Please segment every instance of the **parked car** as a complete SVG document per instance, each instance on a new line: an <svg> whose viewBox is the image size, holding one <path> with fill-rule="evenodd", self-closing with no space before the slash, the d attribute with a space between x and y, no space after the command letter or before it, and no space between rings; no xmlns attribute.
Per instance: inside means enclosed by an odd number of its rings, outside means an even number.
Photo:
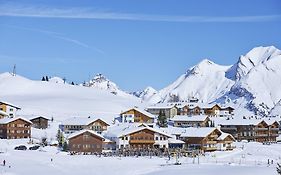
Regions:
<svg viewBox="0 0 281 175"><path fill-rule="evenodd" d="M29 147L29 150L37 150L41 147L39 145L35 145L31 147Z"/></svg>
<svg viewBox="0 0 281 175"><path fill-rule="evenodd" d="M27 147L25 145L21 145L14 148L16 150L27 150Z"/></svg>

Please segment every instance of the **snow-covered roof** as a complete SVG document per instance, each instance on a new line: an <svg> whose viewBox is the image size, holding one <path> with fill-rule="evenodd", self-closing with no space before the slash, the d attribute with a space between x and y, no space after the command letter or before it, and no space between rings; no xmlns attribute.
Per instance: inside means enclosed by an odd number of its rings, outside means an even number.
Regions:
<svg viewBox="0 0 281 175"><path fill-rule="evenodd" d="M122 114L127 112L131 110L135 110L149 117L150 118L156 118L156 116L142 109L135 107L133 108L132 108L126 111L121 113Z"/></svg>
<svg viewBox="0 0 281 175"><path fill-rule="evenodd" d="M98 120L100 120L107 124L108 125L106 122L99 118L87 117L74 117L67 119L61 123L64 125L89 125L89 124Z"/></svg>
<svg viewBox="0 0 281 175"><path fill-rule="evenodd" d="M168 141L168 143L175 144L185 144L185 142L184 141L172 138L169 138Z"/></svg>
<svg viewBox="0 0 281 175"><path fill-rule="evenodd" d="M44 116L31 116L27 118L30 120L32 120L38 118L43 118L47 120L51 120L50 119Z"/></svg>
<svg viewBox="0 0 281 175"><path fill-rule="evenodd" d="M277 120L271 119L265 119L264 121L269 125L271 125L275 123L276 121L279 125L279 123Z"/></svg>
<svg viewBox="0 0 281 175"><path fill-rule="evenodd" d="M17 106L7 102L1 101L0 100L0 104L4 104L15 108L17 109L21 109L21 108Z"/></svg>
<svg viewBox="0 0 281 175"><path fill-rule="evenodd" d="M172 137L172 136L158 129L146 126L139 126L141 127L137 127L125 130L122 132L118 134L118 138L119 137L125 136L136 132L140 132L139 131L147 129L153 132L158 133L162 135L164 135L168 137Z"/></svg>
<svg viewBox="0 0 281 175"><path fill-rule="evenodd" d="M218 121L218 123L216 124L221 125L257 125L263 121L265 120L261 119L241 119L235 118L237 119L223 120Z"/></svg>
<svg viewBox="0 0 281 175"><path fill-rule="evenodd" d="M195 116L191 115L193 116L183 115L177 115L175 116L171 119L169 120L174 121L188 121L192 122L192 121L196 122L194 121L204 121L209 117L206 115L193 115Z"/></svg>
<svg viewBox="0 0 281 175"><path fill-rule="evenodd" d="M11 122L15 121L19 119L23 120L31 124L33 123L27 119L22 117L17 117L11 118L5 117L7 118L0 119L0 124L7 124Z"/></svg>
<svg viewBox="0 0 281 175"><path fill-rule="evenodd" d="M191 127L189 128L185 128L185 132L181 134L181 137L205 137L207 136L215 130L217 130L217 128L211 127L203 127L197 128Z"/></svg>
<svg viewBox="0 0 281 175"><path fill-rule="evenodd" d="M226 133L221 131L221 135L216 139L221 140L223 140L229 136L234 140L236 139L231 135L232 134Z"/></svg>
<svg viewBox="0 0 281 175"><path fill-rule="evenodd" d="M185 129L187 128L177 127L176 127L168 125L168 127L166 128L158 128L165 132L172 135L180 135L185 132Z"/></svg>
<svg viewBox="0 0 281 175"><path fill-rule="evenodd" d="M171 135L158 128L154 128L150 127L146 124L142 123L121 123L109 127L107 131L105 132L104 136L107 137L120 137L126 135L128 135L132 133L140 131L144 129L147 129L160 134L165 135L169 137L173 137Z"/></svg>
<svg viewBox="0 0 281 175"><path fill-rule="evenodd" d="M176 106L176 104L170 103L159 103L157 104L156 104L152 106L148 106L146 109L170 109Z"/></svg>
<svg viewBox="0 0 281 175"><path fill-rule="evenodd" d="M103 136L92 130L86 129L82 129L84 130L81 130L69 135L68 138L69 139L70 139L77 136L86 132L88 132L92 134L98 136L96 137L101 137L99 138L105 139Z"/></svg>
<svg viewBox="0 0 281 175"><path fill-rule="evenodd" d="M4 112L5 111L0 110L0 115L7 116L8 116L8 113Z"/></svg>

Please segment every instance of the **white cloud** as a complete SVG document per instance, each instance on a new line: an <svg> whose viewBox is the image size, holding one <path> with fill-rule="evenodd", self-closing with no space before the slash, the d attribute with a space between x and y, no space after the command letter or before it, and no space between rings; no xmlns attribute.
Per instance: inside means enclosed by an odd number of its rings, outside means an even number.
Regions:
<svg viewBox="0 0 281 175"><path fill-rule="evenodd" d="M54 8L48 7L26 6L20 5L2 4L0 7L0 16L28 17L41 18L53 18L88 19L113 20L121 20L144 21L152 21L175 22L258 22L273 21L277 21L281 20L281 14L273 15L248 16L181 16L159 15L137 14L129 13L125 13L107 12L99 11L87 8Z"/></svg>

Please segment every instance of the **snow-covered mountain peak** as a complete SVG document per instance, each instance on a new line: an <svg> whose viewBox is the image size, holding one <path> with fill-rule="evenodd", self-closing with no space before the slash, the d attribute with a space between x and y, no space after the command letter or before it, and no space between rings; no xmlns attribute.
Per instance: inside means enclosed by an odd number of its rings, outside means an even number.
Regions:
<svg viewBox="0 0 281 175"><path fill-rule="evenodd" d="M94 82L98 82L99 83L107 81L109 81L104 75L99 73L100 74L95 75L92 80Z"/></svg>
<svg viewBox="0 0 281 175"><path fill-rule="evenodd" d="M247 59L253 63L253 65L257 65L266 61L278 55L281 55L281 51L275 47L273 46L264 47L260 46L261 47L256 47L251 50L245 55L244 59Z"/></svg>
<svg viewBox="0 0 281 175"><path fill-rule="evenodd" d="M214 70L219 71L224 71L229 68L229 66L225 66L219 65L215 63L214 62L207 59L203 59L202 61L195 66L189 69L186 73L187 77L188 76L191 74L209 74L207 73Z"/></svg>
<svg viewBox="0 0 281 175"><path fill-rule="evenodd" d="M239 61L234 65L233 66L232 71L236 71L232 73L234 73L236 79L240 79L249 73L251 69L261 64L264 64L273 58L279 55L281 55L281 51L273 46L264 47L260 46L261 47L256 47L251 50L244 56L240 56Z"/></svg>
<svg viewBox="0 0 281 175"><path fill-rule="evenodd" d="M116 93L119 89L119 87L113 82L108 79L102 74L98 74L94 76L90 81L85 83L85 86L92 87L103 90L108 90L114 93Z"/></svg>

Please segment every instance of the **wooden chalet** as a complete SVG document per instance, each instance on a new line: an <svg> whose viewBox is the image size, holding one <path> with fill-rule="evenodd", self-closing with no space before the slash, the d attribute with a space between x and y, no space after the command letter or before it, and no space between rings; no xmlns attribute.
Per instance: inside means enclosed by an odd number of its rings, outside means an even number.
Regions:
<svg viewBox="0 0 281 175"><path fill-rule="evenodd" d="M39 129L44 129L48 128L48 123L49 119L43 116L37 116L35 117L31 117L30 120L32 123L32 127Z"/></svg>
<svg viewBox="0 0 281 175"><path fill-rule="evenodd" d="M20 117L15 117L17 118L6 118L0 119L0 138L3 139L13 139L30 138L31 136L31 128L32 122L24 118Z"/></svg>
<svg viewBox="0 0 281 175"><path fill-rule="evenodd" d="M155 115L152 114L144 110L142 110L138 108L133 108L128 110L124 112L123 111L120 115L122 124L123 123L154 123L155 119Z"/></svg>
<svg viewBox="0 0 281 175"><path fill-rule="evenodd" d="M78 131L72 134L68 137L68 147L70 152L75 153L88 153L86 154L101 153L103 150L103 145L104 145L106 140L103 136L92 130L84 129L85 130Z"/></svg>
<svg viewBox="0 0 281 175"><path fill-rule="evenodd" d="M194 115L177 115L170 119L173 123L174 127L206 127L210 126L210 123L211 121L208 116L204 115L192 116Z"/></svg>
<svg viewBox="0 0 281 175"><path fill-rule="evenodd" d="M98 133L100 133L106 130L109 125L103 120L99 118L86 117L72 117L74 118L70 118L62 122L62 124L60 127L64 133L65 132L67 134L73 133L80 130L87 129L95 131Z"/></svg>

